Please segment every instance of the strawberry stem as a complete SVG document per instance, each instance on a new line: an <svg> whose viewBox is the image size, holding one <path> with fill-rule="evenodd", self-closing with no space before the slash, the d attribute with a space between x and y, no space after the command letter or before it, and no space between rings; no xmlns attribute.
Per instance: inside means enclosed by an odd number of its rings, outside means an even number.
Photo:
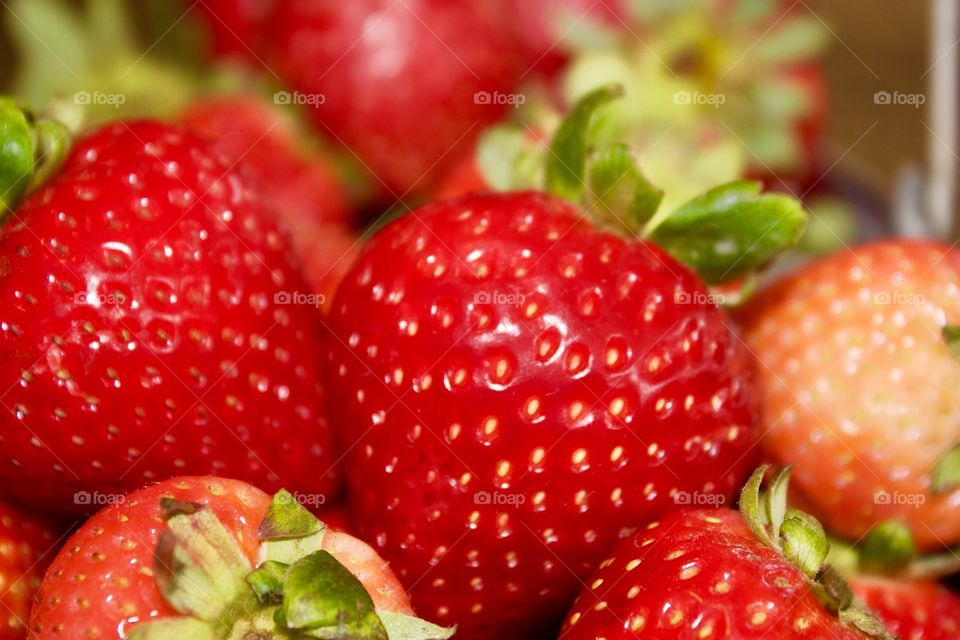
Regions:
<svg viewBox="0 0 960 640"><path fill-rule="evenodd" d="M0 97L0 166L0 222L10 212L14 210L22 199L50 179L65 159L70 145L70 132L64 125L52 119L38 118L9 98Z"/></svg>

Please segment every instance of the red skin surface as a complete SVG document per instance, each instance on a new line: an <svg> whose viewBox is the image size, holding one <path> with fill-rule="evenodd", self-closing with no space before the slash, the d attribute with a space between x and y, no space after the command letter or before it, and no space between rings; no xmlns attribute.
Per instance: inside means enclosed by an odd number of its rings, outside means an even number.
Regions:
<svg viewBox="0 0 960 640"><path fill-rule="evenodd" d="M112 124L81 139L58 177L27 200L8 221L0 236L0 353L4 410L0 417L0 485L5 493L49 511L84 512L108 494L123 493L149 482L186 472L231 474L272 490L280 488L329 495L336 491L335 457L318 370L321 350L316 309L304 304L278 304L280 291L309 291L289 262L285 238L251 197L239 176L227 170L205 144L174 127L151 122Z"/></svg>
<svg viewBox="0 0 960 640"><path fill-rule="evenodd" d="M311 291L322 295L321 310L327 309L340 280L350 265L359 247L355 233L348 225L352 213L344 187L331 161L319 152L308 153L301 150L298 132L286 113L254 97L232 97L195 103L183 115L182 120L188 128L209 140L230 166L235 168L257 193L264 207L289 234L292 245Z"/></svg>
<svg viewBox="0 0 960 640"><path fill-rule="evenodd" d="M734 510L713 509L674 513L618 544L599 570L585 582L586 586L566 618L559 640L634 640L675 640L698 638L748 640L765 638L781 640L828 638L835 640L863 640L867 637L841 624L837 618L827 613L811 590L800 571L774 550L760 543L749 530L741 515Z"/></svg>
<svg viewBox="0 0 960 640"><path fill-rule="evenodd" d="M184 3L195 8L199 13L211 39L211 53L217 57L234 57L256 61L263 44L263 32L264 25L277 0L204 0L196 4Z"/></svg>
<svg viewBox="0 0 960 640"><path fill-rule="evenodd" d="M936 241L889 240L844 250L808 265L755 295L738 312L745 342L758 359L757 380L763 391L763 451L777 465L797 463L790 489L827 530L855 542L882 520L899 520L908 526L921 550L938 549L960 542L960 490L930 494L930 471L957 442L958 412L953 381L960 377L960 364L943 339L942 326L960 324L960 252Z"/></svg>
<svg viewBox="0 0 960 640"><path fill-rule="evenodd" d="M26 637L31 603L45 570L55 554L56 546L60 541L54 528L4 501L0 501L0 640L21 640Z"/></svg>
<svg viewBox="0 0 960 640"><path fill-rule="evenodd" d="M956 640L960 635L960 597L943 586L933 581L896 581L884 578L858 577L850 580L850 584L856 596L860 599L883 620L891 632L901 640Z"/></svg>
<svg viewBox="0 0 960 640"><path fill-rule="evenodd" d="M207 139L228 164L244 175L249 185L259 193L265 207L294 232L304 223L345 223L349 221L350 211L347 195L331 161L318 152L308 153L300 149L299 134L288 113L258 98L238 96L198 102L190 106L182 116L183 123L193 132Z"/></svg>
<svg viewBox="0 0 960 640"><path fill-rule="evenodd" d="M257 563L259 544L257 528L265 515L271 499L255 487L239 481L212 477L179 477L152 485L130 494L96 514L73 535L50 566L40 588L30 621L31 639L62 638L67 639L124 637L139 622L178 615L160 595L153 572L155 547L165 526L160 511L160 499L165 496L208 506L232 534L252 565ZM346 534L329 532L322 546L360 578L378 608L410 614L409 599L388 567L368 546Z"/></svg>
<svg viewBox="0 0 960 640"><path fill-rule="evenodd" d="M560 617L579 587L619 536L678 505L674 491L701 492L728 501L751 467L757 434L753 390L746 361L722 311L706 303L704 284L658 248L597 231L574 206L544 193L480 195L424 206L385 228L370 241L339 289L328 323L334 334L328 368L329 390L341 399L335 410L344 446L351 507L359 534L376 546L410 589L418 614L442 624L458 623L462 638L526 638ZM677 303L676 292L687 293L692 304Z"/></svg>
<svg viewBox="0 0 960 640"><path fill-rule="evenodd" d="M306 95L323 94L324 101L310 110L322 133L348 147L376 177L374 187L384 186L395 197L426 189L447 164L469 147L484 125L497 121L511 105L477 103L474 96L478 91L512 93L522 71L508 23L509 17L499 1L406 0L399 4L386 0L354 0L337 4L318 0L282 3L273 17L269 32L272 66L291 87Z"/></svg>

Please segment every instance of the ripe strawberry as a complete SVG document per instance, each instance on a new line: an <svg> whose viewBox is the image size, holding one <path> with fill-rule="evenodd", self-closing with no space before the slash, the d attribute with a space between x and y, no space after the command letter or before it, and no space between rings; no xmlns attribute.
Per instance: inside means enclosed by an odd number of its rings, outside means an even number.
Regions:
<svg viewBox="0 0 960 640"><path fill-rule="evenodd" d="M320 347L316 311L292 296L309 290L286 261L285 240L252 198L241 177L225 168L206 145L175 127L147 121L112 124L81 139L58 176L15 209L0 233L0 359L4 364L0 486L7 493L47 509L80 511L76 491L116 493L183 472L219 472L275 488L283 484L297 490L328 494L335 490L334 456L318 373Z"/></svg>
<svg viewBox="0 0 960 640"><path fill-rule="evenodd" d="M234 57L256 61L263 45L263 32L264 25L273 8L276 0L206 0L189 6L198 10L211 39L212 54L219 57Z"/></svg>
<svg viewBox="0 0 960 640"><path fill-rule="evenodd" d="M926 549L960 542L960 512L956 508L960 493L952 483L934 482L937 468L949 471L950 453L960 437L952 380L960 376L960 366L942 336L944 325L960 322L960 253L936 242L892 240L859 247L827 257L770 286L743 309L744 339L760 361L759 380L763 387L764 452L774 461L799 464L794 486L800 499L830 530L856 541L880 520L899 520L908 525L919 548Z"/></svg>
<svg viewBox="0 0 960 640"><path fill-rule="evenodd" d="M767 525L758 509L750 513L741 497L741 513L725 509L692 510L675 513L620 542L591 578L575 603L559 636L562 640L627 639L735 638L739 640L774 638L781 640L808 638L833 638L840 640L894 637L870 613L851 602L849 586L824 563L828 545L822 528L805 513L787 509L781 498L770 496L767 504L780 503ZM759 488L762 468L747 485L744 492Z"/></svg>
<svg viewBox="0 0 960 640"><path fill-rule="evenodd" d="M189 107L181 119L188 128L208 139L258 194L264 206L289 233L292 245L311 290L324 296L323 303L328 304L337 285L349 266L357 250L357 237L347 224L351 213L345 189L330 160L320 153L300 150L302 135L283 111L253 97L231 97L197 102Z"/></svg>
<svg viewBox="0 0 960 640"><path fill-rule="evenodd" d="M31 601L46 568L53 557L57 540L53 529L45 523L4 502L0 502L0 640L20 640L26 636Z"/></svg>
<svg viewBox="0 0 960 640"><path fill-rule="evenodd" d="M115 637L137 639L167 638L186 633L189 638L250 637L277 637L269 632L282 629L285 637L303 628L310 613L314 631L349 628L358 620L381 630L403 623L421 631L406 638L448 638L452 633L413 619L408 597L388 566L367 545L349 535L328 530L298 504L295 495L281 491L272 500L250 484L213 477L178 477L138 490L99 512L71 537L46 574L30 619L31 638ZM386 639L385 633L372 634L352 637Z"/></svg>
<svg viewBox="0 0 960 640"><path fill-rule="evenodd" d="M938 583L931 581L900 581L876 577L857 577L850 579L850 585L857 596L882 619L891 632L902 640L953 640L960 636L960 597Z"/></svg>
<svg viewBox="0 0 960 640"><path fill-rule="evenodd" d="M397 4L386 0L356 0L346 3L307 0L280 3L270 22L268 33L271 66L312 105L311 113L323 132L345 144L398 198L410 190L426 188L443 166L469 147L482 125L496 121L510 106L495 96L511 93L522 72L502 2L482 0L406 0Z"/></svg>
<svg viewBox="0 0 960 640"><path fill-rule="evenodd" d="M334 336L327 370L330 389L342 399L334 409L347 458L350 504L359 533L393 563L420 613L441 623L458 623L462 638L526 638L562 613L578 586L618 537L666 511L704 496L716 502L727 500L749 471L757 437L750 371L743 350L699 278L656 245L601 230L573 203L540 191L482 194L426 205L386 227L370 240L338 291L328 321ZM586 159L591 111L615 94L603 89L577 106L554 137L548 185L574 199L585 181L597 187L593 194L620 194L613 200L598 199L590 209L615 217L611 208L628 199L620 219L639 226L656 211L660 195L638 173L623 148L598 149ZM716 244L747 247L745 238L712 239L692 252L684 245L697 235L684 221L716 229L715 208L737 203L756 209L761 226L773 220L793 221L768 237L793 238L798 211L779 195L759 198L751 187L728 185L664 217L649 237L685 257L705 258ZM717 262L704 271L712 276L729 271ZM561 173L579 165L584 176ZM617 187L602 188L615 175Z"/></svg>

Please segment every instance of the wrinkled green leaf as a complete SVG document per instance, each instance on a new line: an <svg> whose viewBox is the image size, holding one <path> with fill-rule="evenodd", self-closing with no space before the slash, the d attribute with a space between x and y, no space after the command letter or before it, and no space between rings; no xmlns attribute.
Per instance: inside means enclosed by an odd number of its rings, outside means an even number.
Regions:
<svg viewBox="0 0 960 640"><path fill-rule="evenodd" d="M795 245L801 236L808 217L799 201L781 194L760 194L761 184L754 182L742 181L719 186L681 206L663 219L650 235L652 240L662 246L676 258L694 269L710 284L729 281L764 265L784 250Z"/></svg>

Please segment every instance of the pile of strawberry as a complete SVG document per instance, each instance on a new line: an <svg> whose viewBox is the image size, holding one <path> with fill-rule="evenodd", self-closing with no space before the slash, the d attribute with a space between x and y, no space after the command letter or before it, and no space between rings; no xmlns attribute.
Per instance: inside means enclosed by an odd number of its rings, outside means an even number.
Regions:
<svg viewBox="0 0 960 640"><path fill-rule="evenodd" d="M786 125L802 162L780 173L747 166L693 198L658 189L634 146L653 129L616 109L635 99L630 82L602 84L551 107L563 116L519 122L504 115L528 75L550 94L585 52L554 46L554 22L571 15L615 31L655 33L670 3L650 0L645 21L632 24L628 3L539 0L521 3L514 22L505 0L207 1L198 4L217 57L239 61L243 83L257 83L250 69L265 64L284 85L270 104L249 87L224 93L189 90L185 101L164 108L143 102L115 113L28 104L40 91L0 100L0 639L263 640L787 639L960 638L960 598L945 582L960 566L960 405L951 381L960 377L960 254L946 242L895 239L847 248L776 277L759 274L802 238L809 216L799 199L764 190L750 175L782 186L811 180L824 104L812 62L780 71L817 89L812 111ZM726 19L740 3L712 0L703 12ZM14 7L49 20L50 0ZM103 30L112 0L86 16ZM362 210L384 214L361 231ZM769 28L796 13L772 11Z"/></svg>

